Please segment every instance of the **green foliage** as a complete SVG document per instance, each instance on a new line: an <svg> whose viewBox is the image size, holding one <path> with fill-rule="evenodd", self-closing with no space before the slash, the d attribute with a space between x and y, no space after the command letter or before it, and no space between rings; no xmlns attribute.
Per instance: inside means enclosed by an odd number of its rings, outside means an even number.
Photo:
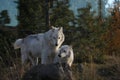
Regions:
<svg viewBox="0 0 120 80"><path fill-rule="evenodd" d="M97 17L94 16L94 12L92 12L90 11L91 7L89 6L86 8L82 8L77 11L79 12L78 19L78 26L76 28L77 32L73 35L76 35L73 37L75 38L73 43L72 41L72 43L76 49L75 50L77 56L76 57L78 58L75 58L79 61L91 62L92 61L99 63L103 63L104 59L104 53L103 55L105 46L104 42L105 44L105 42L102 38L102 37L105 32L107 28L107 24Z"/></svg>
<svg viewBox="0 0 120 80"><path fill-rule="evenodd" d="M69 25L70 21L72 23L73 22L75 18L73 13L69 8L69 4L68 6L69 2L68 4L69 0L65 0L67 1L57 1L56 6L52 8L52 14L50 16L50 20L52 25L54 25L63 26L66 30L67 28L70 29L70 26L69 28L70 24Z"/></svg>
<svg viewBox="0 0 120 80"><path fill-rule="evenodd" d="M19 14L18 18L19 22L19 25L18 30L20 31L19 34L20 35L25 35L26 34L25 31L32 31L30 32L35 33L34 31L37 31L38 32L45 29L46 28L45 25L45 14L44 16L45 12L44 7L45 1L41 0L28 0L30 1L26 0L20 0L16 3L18 4ZM20 32L23 31L23 34Z"/></svg>

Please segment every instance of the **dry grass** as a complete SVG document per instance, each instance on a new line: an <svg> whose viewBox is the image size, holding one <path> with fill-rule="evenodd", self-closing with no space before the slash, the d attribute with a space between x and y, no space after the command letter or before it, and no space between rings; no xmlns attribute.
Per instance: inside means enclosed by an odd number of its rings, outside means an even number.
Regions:
<svg viewBox="0 0 120 80"><path fill-rule="evenodd" d="M73 73L76 80L120 80L120 57L114 56L106 56L106 59L104 64L96 64L92 62L90 63L84 63L80 64L83 66L83 70L84 71L80 72L78 64L74 64L72 70L73 68Z"/></svg>
<svg viewBox="0 0 120 80"><path fill-rule="evenodd" d="M21 68L20 66L21 66L19 63L20 60L15 60L13 64L11 66L7 67L8 66L2 67L1 77L2 76L0 80L20 80L21 70L20 72Z"/></svg>
<svg viewBox="0 0 120 80"><path fill-rule="evenodd" d="M98 65L94 63L84 63L82 65L83 66L83 69L82 72L79 70L79 68L75 68L74 66L73 69L74 72L73 72L75 76L76 80L103 80L103 78L100 76L96 72L97 72L97 68L99 68L97 67ZM77 65L76 65L77 66ZM77 70L78 69L78 70Z"/></svg>
<svg viewBox="0 0 120 80"><path fill-rule="evenodd" d="M93 63L91 60L91 63L87 63L77 64L79 63L73 64L72 68L73 72L74 80L120 80L120 57L114 56L106 56L106 59L104 64L99 64ZM11 66L9 67L2 67L0 70L2 71L0 72L2 77L0 77L0 80L19 80L21 79L21 75L25 74L24 73L22 70L21 66L20 62L21 63L20 59L15 59L15 60ZM28 69L28 66L27 67Z"/></svg>

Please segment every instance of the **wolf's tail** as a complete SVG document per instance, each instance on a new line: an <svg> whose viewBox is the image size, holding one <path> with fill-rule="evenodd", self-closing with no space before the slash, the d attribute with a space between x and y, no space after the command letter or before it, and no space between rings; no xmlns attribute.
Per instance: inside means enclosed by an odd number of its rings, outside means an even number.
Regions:
<svg viewBox="0 0 120 80"><path fill-rule="evenodd" d="M22 42L23 44L23 39L17 39L14 44L14 49L16 49L21 48Z"/></svg>

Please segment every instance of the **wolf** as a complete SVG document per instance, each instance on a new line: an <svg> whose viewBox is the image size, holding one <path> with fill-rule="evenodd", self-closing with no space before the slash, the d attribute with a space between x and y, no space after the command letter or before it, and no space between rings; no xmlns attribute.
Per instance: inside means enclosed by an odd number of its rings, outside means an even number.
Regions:
<svg viewBox="0 0 120 80"><path fill-rule="evenodd" d="M66 45L62 45L59 49L54 59L54 63L60 63L58 62L63 63L65 63L69 65L71 67L74 60L74 55L73 51L72 46Z"/></svg>
<svg viewBox="0 0 120 80"><path fill-rule="evenodd" d="M22 39L17 39L14 44L14 49L16 49L20 48L21 50L21 56L22 64L25 64L28 59L32 62L32 65L37 65L38 63L38 58L41 58L41 64L46 64L53 63L54 57L56 54L56 53L61 45L64 41L65 37L63 32L63 28L61 27L57 28L55 27L51 27L53 28L44 33L41 33L29 35L26 37Z"/></svg>

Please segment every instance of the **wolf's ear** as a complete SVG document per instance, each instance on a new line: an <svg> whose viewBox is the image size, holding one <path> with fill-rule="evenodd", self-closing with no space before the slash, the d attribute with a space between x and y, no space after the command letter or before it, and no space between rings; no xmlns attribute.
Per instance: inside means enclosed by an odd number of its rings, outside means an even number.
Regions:
<svg viewBox="0 0 120 80"><path fill-rule="evenodd" d="M55 27L53 26L50 27L53 29L55 29Z"/></svg>
<svg viewBox="0 0 120 80"><path fill-rule="evenodd" d="M54 26L51 26L52 32L54 32L55 28Z"/></svg>
<svg viewBox="0 0 120 80"><path fill-rule="evenodd" d="M59 31L63 32L63 27L61 27L60 26Z"/></svg>

